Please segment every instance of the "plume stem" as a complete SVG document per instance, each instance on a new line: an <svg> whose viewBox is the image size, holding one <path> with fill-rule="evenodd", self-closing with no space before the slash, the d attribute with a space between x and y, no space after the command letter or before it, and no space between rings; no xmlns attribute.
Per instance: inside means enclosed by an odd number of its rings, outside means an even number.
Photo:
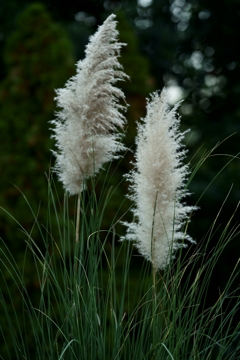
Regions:
<svg viewBox="0 0 240 360"><path fill-rule="evenodd" d="M76 243L80 242L79 241L79 237L80 221L80 215L81 199L81 193L79 193L78 196L77 205L77 209L76 224Z"/></svg>

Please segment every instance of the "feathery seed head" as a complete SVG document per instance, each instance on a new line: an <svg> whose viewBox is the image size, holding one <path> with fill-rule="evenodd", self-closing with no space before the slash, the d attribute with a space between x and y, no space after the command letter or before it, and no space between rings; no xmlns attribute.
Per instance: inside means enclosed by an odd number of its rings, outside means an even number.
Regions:
<svg viewBox="0 0 240 360"><path fill-rule="evenodd" d="M136 154L136 162L135 167L128 177L131 183L131 189L132 193L129 197L136 203L133 212L138 222L127 224L128 228L126 239L135 241L137 247L142 255L153 263L155 270L162 269L168 264L174 253L178 248L186 246L182 240L186 239L193 242L191 238L180 230L182 226L188 218L190 212L196 208L186 205L180 202L188 193L185 188L186 178L188 174L188 166L183 164L182 161L185 156L186 151L181 141L184 137L185 133L181 133L179 129L180 123L180 118L176 116L176 112L178 105L169 111L167 100L167 92L164 88L160 95L156 92L152 94L147 106L147 114L142 124L138 124L138 134L136 140L137 147Z"/></svg>
<svg viewBox="0 0 240 360"><path fill-rule="evenodd" d="M57 119L50 122L55 126L53 130L55 139L57 143L58 152L54 152L56 159L56 164L55 169L66 190L72 195L77 194L84 189L84 179L91 176L101 168L105 162L114 158L116 152L124 149L124 147L119 141L120 135L116 133L118 128L123 128L125 122L125 118L121 111L125 110L126 106L120 105L119 100L121 99L125 101L125 97L122 91L114 85L119 80L123 80L129 77L123 71L118 59L121 47L126 44L118 43L118 33L116 26L115 15L111 14L98 29L96 33L90 37L90 41L85 50L86 58L77 62L77 74L68 80L64 88L56 90L56 95L57 104L61 109L57 114Z"/></svg>

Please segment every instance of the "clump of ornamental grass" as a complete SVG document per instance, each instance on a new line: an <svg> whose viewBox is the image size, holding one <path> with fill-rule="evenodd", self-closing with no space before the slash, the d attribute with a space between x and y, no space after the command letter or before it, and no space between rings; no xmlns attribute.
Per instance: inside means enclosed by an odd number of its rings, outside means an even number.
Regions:
<svg viewBox="0 0 240 360"><path fill-rule="evenodd" d="M16 227L20 228L27 243L25 258L31 258L35 267L36 277L33 298L30 291L26 276L27 266L20 267L15 258L3 241L0 251L1 270L8 274L7 278L1 277L1 288L0 293L1 313L8 325L9 333L1 333L1 343L5 345L4 360L20 359L67 360L117 359L148 360L176 360L180 359L193 360L239 360L240 329L236 324L239 308L239 301L237 283L239 272L236 264L225 288L221 290L215 303L210 307L206 307L206 297L211 288L210 279L215 266L226 247L239 234L238 227L231 225L232 217L219 233L219 240L213 251L209 254L209 246L218 229L217 216L209 231L199 244L194 246L194 252L187 249L180 249L178 258L169 262L155 284L155 295L153 299L151 273L152 262L138 262L138 270L133 262L131 242L126 241L117 246L117 235L114 229L119 216L114 217L108 230L104 231L99 228L99 220L105 216L106 202L115 194L109 194L107 184L102 193L104 202L96 204L94 190L89 194L87 189L82 195L82 218L80 230L81 247L74 243L75 231L69 209L72 199L66 195L61 206L53 181L49 179L49 199L47 220L44 226L38 222L37 216L31 208L34 226L38 227L40 236L36 239L20 224L16 222ZM13 290L22 295L22 302L16 308ZM54 231L51 225L54 213L58 226Z"/></svg>
<svg viewBox="0 0 240 360"><path fill-rule="evenodd" d="M184 232L183 226L189 219L189 214L196 208L182 203L182 199L189 195L186 186L186 182L189 171L188 165L182 163L185 157L186 149L182 142L185 134L180 132L180 118L176 116L177 105L171 110L169 109L167 92L164 88L160 95L158 92L152 94L147 106L147 115L138 126L138 134L136 140L135 167L127 177L131 183L131 192L130 198L134 203L133 213L135 217L135 221L127 224L128 228L126 239L134 241L139 251L146 259L151 261L155 270L160 269L164 269L174 255L175 250L188 246L183 241L195 242Z"/></svg>

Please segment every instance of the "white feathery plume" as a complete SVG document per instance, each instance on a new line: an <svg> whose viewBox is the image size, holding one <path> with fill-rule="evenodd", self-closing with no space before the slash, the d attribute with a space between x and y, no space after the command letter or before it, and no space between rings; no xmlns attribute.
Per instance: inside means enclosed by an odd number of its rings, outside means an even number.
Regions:
<svg viewBox="0 0 240 360"><path fill-rule="evenodd" d="M67 81L65 88L57 89L56 94L57 105L62 109L57 113L57 119L50 122L54 125L54 133L53 137L56 140L58 151L54 153L56 157L56 161L55 170L58 174L59 178L70 195L79 194L84 188L85 179L101 169L104 163L115 158L116 152L125 149L119 140L121 136L116 132L117 128L123 128L125 122L125 118L121 112L127 108L119 104L119 99L126 100L123 92L113 85L119 80L123 80L129 77L120 69L122 68L118 60L120 50L123 44L118 42L118 32L116 29L115 15L111 14L98 29L96 33L91 37L85 51L86 56L84 60L77 62L77 74Z"/></svg>
<svg viewBox="0 0 240 360"><path fill-rule="evenodd" d="M129 197L134 201L135 205L133 211L136 221L126 225L128 226L126 239L135 241L139 251L145 258L153 263L154 270L160 269L164 269L169 262L174 256L174 252L178 249L187 245L183 243L183 239L194 242L189 236L180 230L189 217L189 213L196 207L184 205L181 201L188 193L185 188L186 180L189 171L187 165L183 165L182 161L185 156L186 152L185 148L182 143L185 133L181 133L179 129L180 123L180 118L176 116L177 105L171 110L169 110L167 92L164 88L160 95L156 92L152 94L147 106L147 114L143 122L138 127L138 134L136 140L136 158L135 169L127 176L131 183L131 194Z"/></svg>

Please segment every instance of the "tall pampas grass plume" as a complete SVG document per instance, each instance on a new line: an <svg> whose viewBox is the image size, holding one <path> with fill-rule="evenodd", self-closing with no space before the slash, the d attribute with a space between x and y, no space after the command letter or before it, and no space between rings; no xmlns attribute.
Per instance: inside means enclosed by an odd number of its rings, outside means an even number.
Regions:
<svg viewBox="0 0 240 360"><path fill-rule="evenodd" d="M115 15L111 14L90 39L85 51L86 57L77 63L77 73L66 84L64 88L56 90L57 106L62 109L57 113L57 118L51 122L54 126L54 133L53 137L56 141L57 151L53 151L56 157L55 170L66 191L71 195L79 194L84 188L85 180L101 169L104 163L116 157L118 152L124 149L118 128L123 129L125 122L123 112L126 108L125 96L122 91L115 86L116 81L129 78L123 71L118 59L121 47L126 44L118 43L118 33L116 26Z"/></svg>
<svg viewBox="0 0 240 360"><path fill-rule="evenodd" d="M147 109L147 114L142 123L138 125L138 132L136 140L135 168L127 176L131 183L130 187L131 191L129 196L134 202L135 206L133 210L135 221L131 223L127 223L127 230L126 239L134 241L139 251L146 259L151 261L155 270L164 269L173 257L176 250L187 246L184 240L194 242L189 235L182 231L182 227L189 218L189 213L196 208L185 204L181 200L189 194L185 187L187 178L189 172L188 165L182 164L186 154L186 149L182 143L185 133L181 133L179 129L180 125L180 119L176 113L178 104L170 111L168 104L168 95L165 88L161 93L156 92L152 94L148 102Z"/></svg>

